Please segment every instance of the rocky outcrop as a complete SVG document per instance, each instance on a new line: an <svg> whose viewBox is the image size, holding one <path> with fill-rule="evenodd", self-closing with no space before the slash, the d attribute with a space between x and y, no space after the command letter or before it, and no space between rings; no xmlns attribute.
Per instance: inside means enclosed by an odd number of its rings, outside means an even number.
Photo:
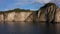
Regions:
<svg viewBox="0 0 60 34"><path fill-rule="evenodd" d="M58 8L56 12L55 18L55 22L60 22L60 8Z"/></svg>
<svg viewBox="0 0 60 34"><path fill-rule="evenodd" d="M16 18L14 18L15 14L15 12L8 12L10 13L6 13L2 14L4 15L4 21L12 21Z"/></svg>
<svg viewBox="0 0 60 34"><path fill-rule="evenodd" d="M14 22L15 21L33 21L33 12L15 12Z"/></svg>
<svg viewBox="0 0 60 34"><path fill-rule="evenodd" d="M0 12L0 22L3 21L26 21L30 22L31 20L31 22L38 21L42 21L55 22L60 22L60 8L59 8L53 3L49 3L47 4L42 7L37 11L24 10L16 9L8 11L2 12Z"/></svg>
<svg viewBox="0 0 60 34"><path fill-rule="evenodd" d="M56 17L57 13L58 9L57 11L58 7L53 3L49 3L40 8L39 13L38 11L38 15L39 21L46 21L50 22L54 21L54 22L59 20L55 20L57 19L57 15Z"/></svg>
<svg viewBox="0 0 60 34"><path fill-rule="evenodd" d="M0 22L4 21L4 18L3 13L0 13Z"/></svg>
<svg viewBox="0 0 60 34"><path fill-rule="evenodd" d="M8 20L8 22L13 21L26 21L31 22L29 21L34 21L34 17L36 16L34 16L36 12L32 11L26 11L28 12L23 11L25 12L19 11L21 12L17 11L19 12L13 11L11 12L2 12L0 15L0 22L3 21L7 22Z"/></svg>

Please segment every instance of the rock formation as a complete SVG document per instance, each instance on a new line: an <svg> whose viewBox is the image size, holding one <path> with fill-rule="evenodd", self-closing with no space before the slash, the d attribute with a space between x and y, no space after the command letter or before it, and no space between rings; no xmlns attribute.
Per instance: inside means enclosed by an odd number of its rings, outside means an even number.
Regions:
<svg viewBox="0 0 60 34"><path fill-rule="evenodd" d="M37 12L33 11L27 10L22 10L18 9L20 10L15 9L15 10L6 11L4 12L0 12L0 22L3 21L7 22L16 21L28 21L28 22L32 21L32 22L36 19L34 19L36 15L34 14ZM35 16L34 17L34 15L35 15Z"/></svg>
<svg viewBox="0 0 60 34"><path fill-rule="evenodd" d="M59 8L55 5L57 4L51 3L47 3L49 4L46 4L42 7L40 9L38 13L39 22L40 21L45 21L50 22L54 22L58 21L57 16L59 10L56 10ZM56 19L57 19L57 20L56 21Z"/></svg>
<svg viewBox="0 0 60 34"><path fill-rule="evenodd" d="M4 21L4 17L2 11L0 14L0 22Z"/></svg>
<svg viewBox="0 0 60 34"><path fill-rule="evenodd" d="M55 17L55 22L60 22L60 8L57 8L56 14Z"/></svg>
<svg viewBox="0 0 60 34"><path fill-rule="evenodd" d="M0 22L3 21L28 21L28 22L32 21L32 22L36 21L40 21L53 22L60 22L60 8L57 7L56 4L52 3L48 3L46 4L37 11L25 10L17 9L6 11L1 11L0 14Z"/></svg>

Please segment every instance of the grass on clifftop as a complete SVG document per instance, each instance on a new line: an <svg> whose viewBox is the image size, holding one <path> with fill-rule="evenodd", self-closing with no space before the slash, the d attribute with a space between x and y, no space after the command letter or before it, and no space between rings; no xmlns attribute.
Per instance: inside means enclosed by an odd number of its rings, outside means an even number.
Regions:
<svg viewBox="0 0 60 34"><path fill-rule="evenodd" d="M0 11L0 13L5 13L16 12L34 12L31 10L26 10L17 8L13 10L4 11Z"/></svg>

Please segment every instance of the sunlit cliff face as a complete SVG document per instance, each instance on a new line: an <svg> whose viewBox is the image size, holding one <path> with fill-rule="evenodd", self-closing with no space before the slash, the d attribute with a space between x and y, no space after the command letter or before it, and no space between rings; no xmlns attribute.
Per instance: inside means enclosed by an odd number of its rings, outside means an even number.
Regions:
<svg viewBox="0 0 60 34"><path fill-rule="evenodd" d="M0 14L0 21L4 21L4 17L3 14Z"/></svg>
<svg viewBox="0 0 60 34"><path fill-rule="evenodd" d="M31 12L19 12L15 13L15 21L26 21L24 20L28 18L28 16L31 16L29 15L33 13Z"/></svg>
<svg viewBox="0 0 60 34"><path fill-rule="evenodd" d="M8 11L7 12L4 12L0 14L0 21L4 20L3 21L32 21L35 20L36 21L36 19L40 21L46 21L47 19L49 19L49 21L52 21L54 18L55 17L55 20L56 22L60 22L60 8L57 7L54 3L49 3L40 8L36 13L35 11L30 11L30 10L28 10L26 11L26 10L14 9L14 10L11 10L11 12ZM54 12L56 12L56 15L54 16ZM48 17L46 17L48 15ZM39 14L37 15L37 14ZM38 12L38 13L37 12Z"/></svg>
<svg viewBox="0 0 60 34"><path fill-rule="evenodd" d="M10 12L6 13L8 12L4 13L5 14L1 13L0 16L0 21L34 21L30 19L34 19L31 17L34 17L30 15L33 15L33 12Z"/></svg>
<svg viewBox="0 0 60 34"><path fill-rule="evenodd" d="M56 19L55 21L58 22L60 22L60 9L58 8L56 12L56 17L55 15Z"/></svg>
<svg viewBox="0 0 60 34"><path fill-rule="evenodd" d="M5 21L13 21L14 20L15 12L10 12L12 13L6 13L6 16Z"/></svg>

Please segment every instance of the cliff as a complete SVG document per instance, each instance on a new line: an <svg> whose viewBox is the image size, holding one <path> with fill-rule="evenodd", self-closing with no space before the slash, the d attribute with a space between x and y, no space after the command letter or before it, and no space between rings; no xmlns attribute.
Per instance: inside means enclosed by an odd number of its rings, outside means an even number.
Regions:
<svg viewBox="0 0 60 34"><path fill-rule="evenodd" d="M60 22L60 8L57 8L56 14L55 17L55 22Z"/></svg>
<svg viewBox="0 0 60 34"><path fill-rule="evenodd" d="M9 21L7 22L12 21L28 21L28 22L36 20L33 18L37 16L37 15L34 14L37 12L28 10L17 9L13 9L15 10L11 10L3 12L4 11L0 12L0 22L3 21L7 21L5 22ZM36 16L34 16L34 15L35 15Z"/></svg>
<svg viewBox="0 0 60 34"><path fill-rule="evenodd" d="M48 3L46 4L37 11L26 10L22 9L18 9L18 8L13 10L5 11L0 11L0 22L3 21L9 21L7 22L12 21L24 21L28 22L41 21L54 22L60 22L60 8L57 7L56 4L52 3Z"/></svg>
<svg viewBox="0 0 60 34"><path fill-rule="evenodd" d="M52 3L48 3L46 4L42 7L39 9L38 15L39 21L43 21L54 22L60 22L60 9L57 5L56 7L56 4Z"/></svg>

